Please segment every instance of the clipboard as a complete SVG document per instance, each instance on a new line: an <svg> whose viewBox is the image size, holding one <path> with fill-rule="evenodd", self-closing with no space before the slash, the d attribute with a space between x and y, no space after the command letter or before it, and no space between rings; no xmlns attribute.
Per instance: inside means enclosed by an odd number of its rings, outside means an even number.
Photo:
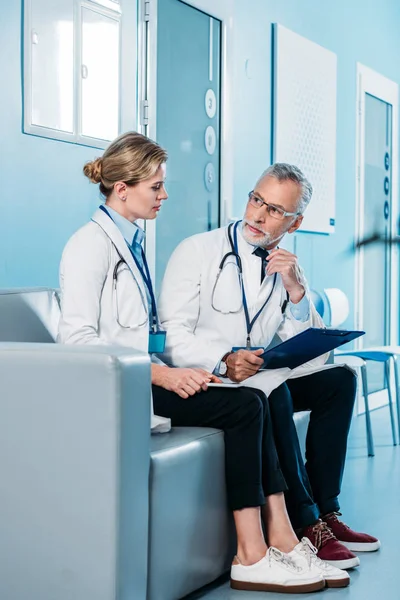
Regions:
<svg viewBox="0 0 400 600"><path fill-rule="evenodd" d="M293 369L355 339L365 334L365 331L353 331L333 329L308 328L308 329L264 352L261 356L264 360L264 364L260 369L269 369L288 368Z"/></svg>

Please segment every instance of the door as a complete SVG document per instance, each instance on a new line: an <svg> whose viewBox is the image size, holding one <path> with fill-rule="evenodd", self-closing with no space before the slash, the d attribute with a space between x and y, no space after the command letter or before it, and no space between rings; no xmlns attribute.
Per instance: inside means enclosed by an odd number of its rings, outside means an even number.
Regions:
<svg viewBox="0 0 400 600"><path fill-rule="evenodd" d="M359 250L356 261L357 275L357 302L358 326L366 331L366 335L361 339L361 347L379 346L397 343L397 325L398 289L394 282L398 275L396 250L389 244L385 243L396 230L397 200L397 136L392 135L397 126L397 84L359 65L359 121L358 140L359 144L358 185L358 227L357 238L363 240L378 233L381 238L380 242L367 245ZM369 363L368 368L369 391L372 395L371 402L373 407L387 403L387 395L384 389L384 374L383 365L378 363Z"/></svg>
<svg viewBox="0 0 400 600"><path fill-rule="evenodd" d="M167 175L166 185L169 197L164 203L156 222L146 222L146 252L158 293L168 260L176 246L186 237L220 226L221 208L221 94L222 21L201 10L202 2L195 2L198 8L178 0L158 0L157 4L145 2L144 12L145 24L143 32L144 44L141 92L146 110L142 131L150 137L157 140L168 152ZM205 2L206 8L212 8L212 3Z"/></svg>

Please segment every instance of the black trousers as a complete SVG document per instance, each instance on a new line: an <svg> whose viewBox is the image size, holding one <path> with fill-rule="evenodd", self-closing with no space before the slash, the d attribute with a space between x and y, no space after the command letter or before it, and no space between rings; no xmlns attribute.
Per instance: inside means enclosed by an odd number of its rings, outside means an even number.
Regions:
<svg viewBox="0 0 400 600"><path fill-rule="evenodd" d="M178 395L157 386L153 386L153 401L155 414L171 418L172 426L194 426L215 427L223 430L225 438L225 467L228 502L231 511L265 504L265 497L271 494L285 491L287 487L279 465L274 439L268 401L263 392L245 387L231 389L223 388L210 388L205 392L201 392L187 399L183 399Z"/></svg>
<svg viewBox="0 0 400 600"><path fill-rule="evenodd" d="M347 447L347 441L353 410L356 392L356 377L349 369L341 367L337 367L307 376L290 380L280 386L269 395L269 402L276 445L282 471L289 489L285 494L287 509L294 528L302 528L315 523L319 516L339 510L339 499ZM306 443L306 465L302 458L297 435L293 420L293 411L311 410L311 414Z"/></svg>

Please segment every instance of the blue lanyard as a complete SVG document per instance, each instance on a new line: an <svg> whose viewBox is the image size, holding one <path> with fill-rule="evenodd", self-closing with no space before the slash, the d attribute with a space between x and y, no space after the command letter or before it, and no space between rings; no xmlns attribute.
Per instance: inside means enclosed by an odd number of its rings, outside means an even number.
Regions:
<svg viewBox="0 0 400 600"><path fill-rule="evenodd" d="M137 267L148 290L150 296L151 304L151 328L155 333L158 329L158 315L155 297L150 274L146 257L142 247L141 250L141 254L144 267L145 271L144 272L132 249L130 246L128 246L131 253L133 259Z"/></svg>
<svg viewBox="0 0 400 600"><path fill-rule="evenodd" d="M141 254L143 262L144 270L143 269L129 244L125 240L134 261L148 290L151 302L151 328L155 333L158 329L158 315L156 302L149 269L146 256L141 246ZM102 204L99 208L114 222L111 215Z"/></svg>
<svg viewBox="0 0 400 600"><path fill-rule="evenodd" d="M277 273L275 273L273 283L272 289L268 297L262 306L256 314L250 321L250 317L243 279L243 275L240 279L241 285L243 306L245 315L247 332L246 347L249 348L250 346L250 338L251 332L255 323L270 300L273 292L275 288L277 277ZM239 267L238 259L239 255L238 248L238 244L237 231L240 221L237 221L234 226L234 247L233 249L236 256L236 261Z"/></svg>

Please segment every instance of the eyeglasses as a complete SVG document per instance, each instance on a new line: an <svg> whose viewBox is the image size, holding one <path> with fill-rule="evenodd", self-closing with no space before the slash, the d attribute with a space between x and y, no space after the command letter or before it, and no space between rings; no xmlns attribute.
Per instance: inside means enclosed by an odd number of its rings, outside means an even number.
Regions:
<svg viewBox="0 0 400 600"><path fill-rule="evenodd" d="M285 211L281 208L271 204L269 204L263 200L258 196L254 194L254 191L250 191L248 195L250 204L256 208L260 208L264 205L266 206L268 215L277 220L282 220L287 217L292 216L299 216L302 214L299 212L291 212Z"/></svg>

